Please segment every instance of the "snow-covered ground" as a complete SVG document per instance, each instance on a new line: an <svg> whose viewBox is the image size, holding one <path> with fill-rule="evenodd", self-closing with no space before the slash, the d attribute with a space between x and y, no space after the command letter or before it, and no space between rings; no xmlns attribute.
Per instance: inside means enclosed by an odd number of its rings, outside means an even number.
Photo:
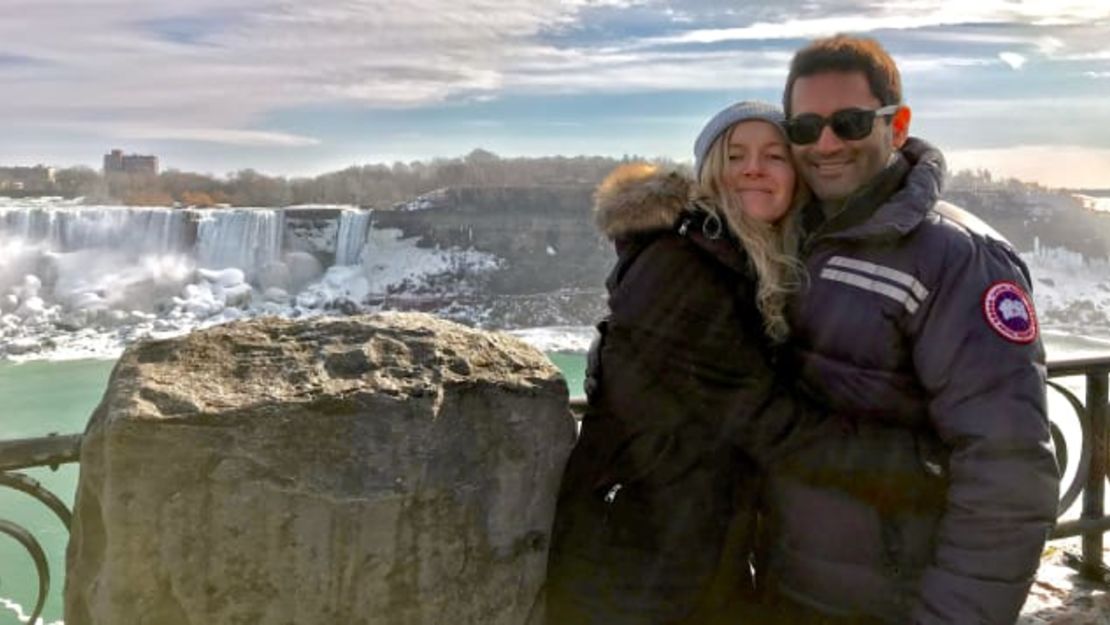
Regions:
<svg viewBox="0 0 1110 625"><path fill-rule="evenodd" d="M1094 337L1110 337L1110 262L1104 259L1086 259L1078 253L1059 248L1045 248L1038 246L1035 251L1021 255L1028 265L1034 281L1033 292L1037 313L1043 327L1047 329Z"/></svg>
<svg viewBox="0 0 1110 625"><path fill-rule="evenodd" d="M593 326L554 326L522 329L518 330L509 330L508 333L545 352L585 353L597 333Z"/></svg>
<svg viewBox="0 0 1110 625"><path fill-rule="evenodd" d="M1066 564L1070 554L1078 554L1080 550L1078 538L1051 542L1044 555L1035 580L1016 625L1105 625L1110 623L1110 597L1107 593L1107 584L1088 581L1080 578L1076 570ZM1110 549L1104 553L1104 561L1110 563Z"/></svg>
<svg viewBox="0 0 1110 625"><path fill-rule="evenodd" d="M1074 197L1080 201L1086 209L1102 212L1110 212L1110 197L1091 196L1080 194L1074 194Z"/></svg>

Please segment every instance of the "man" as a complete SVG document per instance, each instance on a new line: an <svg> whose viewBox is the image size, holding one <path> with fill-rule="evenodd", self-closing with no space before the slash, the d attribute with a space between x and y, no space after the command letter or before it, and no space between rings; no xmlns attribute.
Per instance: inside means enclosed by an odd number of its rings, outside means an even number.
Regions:
<svg viewBox="0 0 1110 625"><path fill-rule="evenodd" d="M944 175L943 157L927 143L908 137L911 110L901 102L900 76L892 59L875 40L838 36L813 42L794 56L785 90L786 125L796 165L816 198L804 212L802 256L811 280L793 303L791 317L801 382L845 418L845 435L822 440L769 471L762 581L783 623L1012 624L1019 614L1056 512L1059 479L1046 415L1044 353L1030 296L1028 270L1007 244L973 225L973 218L938 199Z"/></svg>

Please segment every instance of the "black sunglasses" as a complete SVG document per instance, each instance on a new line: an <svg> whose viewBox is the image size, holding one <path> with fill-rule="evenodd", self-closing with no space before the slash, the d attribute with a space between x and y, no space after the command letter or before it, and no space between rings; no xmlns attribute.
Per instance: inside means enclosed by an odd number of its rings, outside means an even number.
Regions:
<svg viewBox="0 0 1110 625"><path fill-rule="evenodd" d="M826 118L814 113L803 114L792 118L783 123L788 139L794 144L804 145L816 142L819 138L824 127L828 125L837 136L844 140L861 140L871 133L875 118L893 115L901 106L894 104L874 110L851 108L839 110Z"/></svg>

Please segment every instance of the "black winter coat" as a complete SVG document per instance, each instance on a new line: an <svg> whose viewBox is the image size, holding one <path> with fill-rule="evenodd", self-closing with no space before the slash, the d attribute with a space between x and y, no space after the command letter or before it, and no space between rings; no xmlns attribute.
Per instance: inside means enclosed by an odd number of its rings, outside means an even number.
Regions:
<svg viewBox="0 0 1110 625"><path fill-rule="evenodd" d="M548 625L687 623L746 623L752 586L748 560L753 534L756 467L815 434L822 413L780 387L772 368L771 351L755 301L755 279L744 254L720 221L689 203L689 184L683 176L630 167L616 171L597 192L597 220L603 232L617 244L618 260L608 281L610 311L592 375L596 381L578 440L566 467L556 514L547 585Z"/></svg>

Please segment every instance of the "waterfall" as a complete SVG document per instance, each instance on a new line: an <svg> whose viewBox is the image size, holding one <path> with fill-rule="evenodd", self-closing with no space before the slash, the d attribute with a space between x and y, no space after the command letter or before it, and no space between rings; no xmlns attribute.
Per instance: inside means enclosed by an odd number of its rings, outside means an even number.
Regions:
<svg viewBox="0 0 1110 625"><path fill-rule="evenodd" d="M344 207L299 207L295 209L222 209L86 206L54 197L31 200L0 198L0 356L93 345L119 345L148 336L168 336L202 326L257 315L297 316L381 305L382 296L407 289L454 303L453 285L442 277L458 280L461 274L494 270L499 265L495 256L471 250L422 248L399 229L374 230L370 211ZM460 282L460 293L472 287Z"/></svg>
<svg viewBox="0 0 1110 625"><path fill-rule="evenodd" d="M360 264L363 250L367 242L367 233L369 229L372 212L368 210L344 210L340 216L336 250L335 265L345 266Z"/></svg>
<svg viewBox="0 0 1110 625"><path fill-rule="evenodd" d="M188 216L185 211L163 208L93 207L76 209L68 208L35 207L27 209L0 208L0 234L20 240L27 244L37 244L52 252L69 252L91 249L108 249L141 253L168 253L184 251L187 242Z"/></svg>
<svg viewBox="0 0 1110 625"><path fill-rule="evenodd" d="M214 269L239 268L250 278L267 265L280 260L284 233L284 221L281 211L269 209L215 209L198 211L202 215L197 228L196 258L199 268Z"/></svg>

